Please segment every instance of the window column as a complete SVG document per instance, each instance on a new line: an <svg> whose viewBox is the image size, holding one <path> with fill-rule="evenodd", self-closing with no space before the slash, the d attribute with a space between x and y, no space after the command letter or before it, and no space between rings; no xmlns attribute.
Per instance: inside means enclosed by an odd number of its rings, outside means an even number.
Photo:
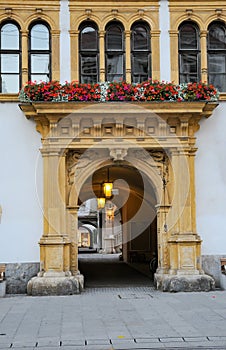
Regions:
<svg viewBox="0 0 226 350"><path fill-rule="evenodd" d="M131 32L132 31L129 30L125 31L125 39L126 57L126 80L129 84L131 81L131 59L130 55L131 51Z"/></svg>
<svg viewBox="0 0 226 350"><path fill-rule="evenodd" d="M79 31L75 30L77 31L70 31L71 45L71 81L79 81Z"/></svg>
<svg viewBox="0 0 226 350"><path fill-rule="evenodd" d="M99 43L100 51L99 49L100 65L100 81L103 82L105 81L105 36L106 32L103 30L99 32Z"/></svg>
<svg viewBox="0 0 226 350"><path fill-rule="evenodd" d="M21 32L22 40L22 87L28 80L28 31L23 31Z"/></svg>
<svg viewBox="0 0 226 350"><path fill-rule="evenodd" d="M175 83L179 83L179 73L178 60L177 55L178 57L178 49L177 51L178 45L178 31L176 30L171 30L169 31L170 39L170 45L171 71L171 81L174 81Z"/></svg>
<svg viewBox="0 0 226 350"><path fill-rule="evenodd" d="M207 49L206 51L207 45L207 35L208 31L204 30L203 29L200 33L200 37L201 55L201 79L203 82L207 82L208 77L207 60Z"/></svg>
<svg viewBox="0 0 226 350"><path fill-rule="evenodd" d="M60 80L60 31L58 30L53 30L51 31L52 43L52 79L55 80Z"/></svg>
<svg viewBox="0 0 226 350"><path fill-rule="evenodd" d="M160 80L160 41L159 43L160 35L160 31L158 30L152 30L151 33L151 46L153 47L152 58L152 78L155 79Z"/></svg>

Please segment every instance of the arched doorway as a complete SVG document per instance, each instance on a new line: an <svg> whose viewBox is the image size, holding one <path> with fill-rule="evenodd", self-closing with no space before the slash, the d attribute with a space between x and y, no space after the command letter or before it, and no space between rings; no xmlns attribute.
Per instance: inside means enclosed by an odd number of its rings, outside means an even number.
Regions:
<svg viewBox="0 0 226 350"><path fill-rule="evenodd" d="M97 232L99 245L100 253L110 254L114 253L121 252L121 259L142 272L148 274L151 278L150 261L158 256L157 245L157 211L156 207L157 203L155 191L152 183L148 177L138 169L128 162L124 161L116 162L113 161L106 166L104 165L89 176L82 186L79 195L79 201L84 203L95 194L96 198L96 206L92 204L92 210L90 210L90 215L96 212L98 225ZM110 198L105 198L105 205L98 209L97 202L98 197L103 196L102 188L108 176L108 181L113 184L112 195ZM78 212L78 220L81 220L79 215L80 209Z"/></svg>

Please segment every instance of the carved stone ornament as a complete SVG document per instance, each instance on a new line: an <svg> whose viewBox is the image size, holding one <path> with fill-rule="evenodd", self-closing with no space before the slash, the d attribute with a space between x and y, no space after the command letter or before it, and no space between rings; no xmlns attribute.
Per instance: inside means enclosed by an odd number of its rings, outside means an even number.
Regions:
<svg viewBox="0 0 226 350"><path fill-rule="evenodd" d="M114 161L119 161L119 160L123 161L127 155L128 152L127 149L124 149L117 148L113 149L110 149L110 156L113 160Z"/></svg>

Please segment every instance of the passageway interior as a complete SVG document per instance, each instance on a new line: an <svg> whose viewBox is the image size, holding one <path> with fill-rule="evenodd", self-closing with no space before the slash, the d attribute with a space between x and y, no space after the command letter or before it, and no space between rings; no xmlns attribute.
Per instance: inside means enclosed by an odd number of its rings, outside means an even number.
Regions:
<svg viewBox="0 0 226 350"><path fill-rule="evenodd" d="M136 270L124 262L119 260L119 254L104 255L96 254L79 254L79 268L80 272L84 275L85 279L85 288L111 288L134 287L139 287L143 286L148 287L148 286L152 287L153 283L152 279Z"/></svg>
<svg viewBox="0 0 226 350"><path fill-rule="evenodd" d="M147 176L126 161L119 164L105 165L90 176L83 185L79 197L80 210L78 214L79 236L79 270L85 276L85 287L104 287L144 285L152 285L153 281L153 271L150 271L150 262L155 258L157 262L157 239L156 198L151 180ZM113 184L112 196L105 198L105 204L102 208L98 208L97 201L98 196L103 195L101 188L103 184L106 180ZM93 230L90 229L90 225L93 225ZM88 249L89 254L85 254Z"/></svg>

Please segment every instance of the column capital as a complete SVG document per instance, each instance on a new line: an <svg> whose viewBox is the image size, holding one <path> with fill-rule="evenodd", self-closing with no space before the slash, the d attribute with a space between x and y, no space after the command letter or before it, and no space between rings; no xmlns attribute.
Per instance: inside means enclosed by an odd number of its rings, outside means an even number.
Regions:
<svg viewBox="0 0 226 350"><path fill-rule="evenodd" d="M80 207L81 206L75 205L77 206L67 206L67 211L68 209L69 213L73 215L73 214L76 215L77 214Z"/></svg>
<svg viewBox="0 0 226 350"><path fill-rule="evenodd" d="M51 35L54 36L60 36L60 30L51 30Z"/></svg>
<svg viewBox="0 0 226 350"><path fill-rule="evenodd" d="M79 30L69 30L69 33L71 37L78 37L78 36L80 32Z"/></svg>
<svg viewBox="0 0 226 350"><path fill-rule="evenodd" d="M177 30L169 30L169 33L170 37L178 37L179 31Z"/></svg>
<svg viewBox="0 0 226 350"><path fill-rule="evenodd" d="M203 37L206 38L208 33L208 30L201 30L200 33L200 37L203 38Z"/></svg>
<svg viewBox="0 0 226 350"><path fill-rule="evenodd" d="M127 30L126 29L125 34L126 37L131 35L131 30Z"/></svg>
<svg viewBox="0 0 226 350"><path fill-rule="evenodd" d="M159 30L151 30L151 37L160 37L160 35L161 31Z"/></svg>
<svg viewBox="0 0 226 350"><path fill-rule="evenodd" d="M61 156L65 156L64 154L64 150L63 150L60 148L53 148L46 146L48 147L45 147L41 149L40 150L41 153L43 157L57 156L57 157Z"/></svg>
<svg viewBox="0 0 226 350"><path fill-rule="evenodd" d="M99 38L104 38L105 37L106 31L104 30L100 30L99 33Z"/></svg>
<svg viewBox="0 0 226 350"><path fill-rule="evenodd" d="M29 31L27 30L22 30L21 33L22 38L23 37L27 37L29 33Z"/></svg>

